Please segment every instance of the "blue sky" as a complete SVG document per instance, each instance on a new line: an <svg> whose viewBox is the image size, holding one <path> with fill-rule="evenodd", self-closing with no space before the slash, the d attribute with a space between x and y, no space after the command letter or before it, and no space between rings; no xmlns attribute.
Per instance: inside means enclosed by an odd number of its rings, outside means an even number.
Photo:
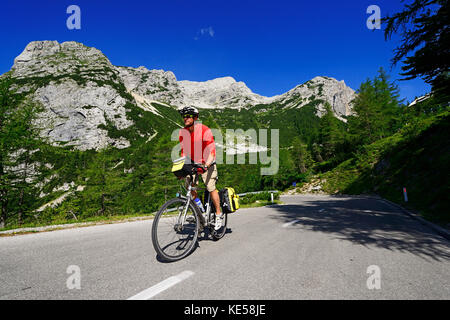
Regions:
<svg viewBox="0 0 450 320"><path fill-rule="evenodd" d="M0 36L2 47L0 51L0 74L9 71L15 57L19 55L30 41L38 40L77 41L100 50L116 65L137 67L142 65L150 69L161 69L173 71L178 80L203 81L219 77L230 76L246 83L251 90L261 95L270 96L283 93L316 76L321 75L343 80L355 91L365 79L374 77L381 65L389 71L392 80L399 79L400 66L390 70L390 61L393 49L398 45L398 36L386 43L382 30L369 30L365 24L370 15L365 12L373 4L380 6L382 16L399 11L404 5L398 0L356 0L334 1L329 0L297 1L195 0L123 1L119 2L102 0L6 1L1 2L0 21ZM398 82L402 97L410 101L430 90L429 86L419 79ZM79 5L81 12L81 30L69 30L66 25L68 5Z"/></svg>

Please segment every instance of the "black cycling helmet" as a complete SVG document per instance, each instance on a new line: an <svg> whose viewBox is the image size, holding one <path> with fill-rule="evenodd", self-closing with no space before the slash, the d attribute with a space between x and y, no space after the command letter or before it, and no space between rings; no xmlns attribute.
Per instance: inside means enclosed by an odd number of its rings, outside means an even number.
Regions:
<svg viewBox="0 0 450 320"><path fill-rule="evenodd" d="M187 106L183 108L178 110L178 111L182 116L187 114L191 115L196 116L198 117L199 113L198 109L192 106Z"/></svg>

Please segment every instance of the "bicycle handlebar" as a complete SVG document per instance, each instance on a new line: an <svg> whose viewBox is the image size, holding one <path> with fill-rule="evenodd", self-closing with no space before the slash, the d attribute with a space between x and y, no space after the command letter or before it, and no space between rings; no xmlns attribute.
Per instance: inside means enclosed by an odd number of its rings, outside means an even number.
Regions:
<svg viewBox="0 0 450 320"><path fill-rule="evenodd" d="M188 163L192 165L192 172L188 173L189 175L193 175L198 173L196 169L202 169L203 171L202 173L206 172L208 169L204 164L195 162L190 158L188 157L186 157L187 163ZM209 165L211 166L217 163L214 161Z"/></svg>
<svg viewBox="0 0 450 320"><path fill-rule="evenodd" d="M200 168L204 169L206 166L204 164L193 162L194 167ZM214 161L209 165L213 165L216 164L216 161Z"/></svg>

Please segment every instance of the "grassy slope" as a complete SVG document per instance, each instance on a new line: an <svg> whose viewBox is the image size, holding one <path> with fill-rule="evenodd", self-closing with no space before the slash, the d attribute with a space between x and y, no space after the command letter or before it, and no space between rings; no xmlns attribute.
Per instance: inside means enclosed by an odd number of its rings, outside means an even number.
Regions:
<svg viewBox="0 0 450 320"><path fill-rule="evenodd" d="M366 193L375 193L385 198L415 210L428 220L444 225L450 222L449 182L450 164L450 126L450 113L446 112L434 117L422 120L418 125L419 130L414 133L405 129L401 132L367 146L359 155L344 162L334 169L321 176L326 180L323 185L324 191L331 193L357 194ZM406 187L409 201L405 204L402 191L402 187Z"/></svg>

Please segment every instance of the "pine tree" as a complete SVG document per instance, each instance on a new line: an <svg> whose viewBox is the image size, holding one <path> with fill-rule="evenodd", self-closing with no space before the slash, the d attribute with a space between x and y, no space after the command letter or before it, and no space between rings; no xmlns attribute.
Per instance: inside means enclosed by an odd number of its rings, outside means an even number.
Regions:
<svg viewBox="0 0 450 320"><path fill-rule="evenodd" d="M6 226L8 218L8 200L12 192L11 187L12 176L8 169L12 164L10 157L11 153L18 149L18 138L16 134L15 128L18 124L18 120L15 116L15 109L19 104L22 98L11 89L12 83L10 76L8 74L0 79L0 200L1 204L0 223L0 229Z"/></svg>
<svg viewBox="0 0 450 320"><path fill-rule="evenodd" d="M394 133L400 124L400 107L402 103L399 99L400 95L398 86L393 82L389 82L389 76L382 67L378 71L378 75L374 79L373 83L375 90L375 98L380 109L379 111L380 115L379 124L381 137L385 137Z"/></svg>
<svg viewBox="0 0 450 320"><path fill-rule="evenodd" d="M0 222L0 227L5 227L9 218L9 214L15 209L18 215L18 222L21 223L25 211L31 207L32 203L33 195L35 191L32 184L37 178L39 171L34 154L39 148L40 143L39 130L33 123L42 108L35 103L26 100L13 89L13 81L8 74L0 79L0 196L1 207Z"/></svg>
<svg viewBox="0 0 450 320"><path fill-rule="evenodd" d="M14 172L18 178L15 187L19 194L18 203L18 225L22 224L24 213L31 208L33 200L36 196L37 190L35 187L35 182L38 181L41 174L41 163L38 162L37 153L42 143L39 134L39 129L33 122L39 112L43 110L41 107L34 103L28 101L17 109L17 116L20 120L14 128L17 133L17 137L20 137L20 149L19 154L15 161L18 167Z"/></svg>
<svg viewBox="0 0 450 320"><path fill-rule="evenodd" d="M293 165L296 171L302 173L306 173L311 166L312 164L312 159L310 154L308 150L307 149L307 145L302 141L300 137L296 136L293 140L293 144L291 154L291 156L293 160Z"/></svg>
<svg viewBox="0 0 450 320"><path fill-rule="evenodd" d="M324 161L322 156L320 146L316 143L314 142L311 146L311 151L314 157L315 161L319 162L319 163Z"/></svg>
<svg viewBox="0 0 450 320"><path fill-rule="evenodd" d="M398 88L395 84L388 81L388 77L384 70L380 68L376 77L372 80L368 79L362 83L357 92L356 98L352 101L354 115L348 117L348 122L350 139L357 145L368 144L385 137L394 133L397 127L399 121L400 111L399 92Z"/></svg>
<svg viewBox="0 0 450 320"><path fill-rule="evenodd" d="M322 149L322 155L325 160L328 160L332 158L337 154L339 150L339 146L343 141L343 135L339 126L340 121L334 115L332 111L329 103L325 103L325 112L320 121L319 139Z"/></svg>
<svg viewBox="0 0 450 320"><path fill-rule="evenodd" d="M400 61L404 62L402 68L404 80L414 79L420 77L433 86L433 91L443 102L447 103L449 98L450 86L450 53L449 49L450 39L449 20L450 22L450 6L448 0L415 0L410 4L405 5L404 10L391 16L388 16L383 19L387 24L385 31L385 39L389 39L400 30L401 42L400 46L396 48L392 62L394 66Z"/></svg>

